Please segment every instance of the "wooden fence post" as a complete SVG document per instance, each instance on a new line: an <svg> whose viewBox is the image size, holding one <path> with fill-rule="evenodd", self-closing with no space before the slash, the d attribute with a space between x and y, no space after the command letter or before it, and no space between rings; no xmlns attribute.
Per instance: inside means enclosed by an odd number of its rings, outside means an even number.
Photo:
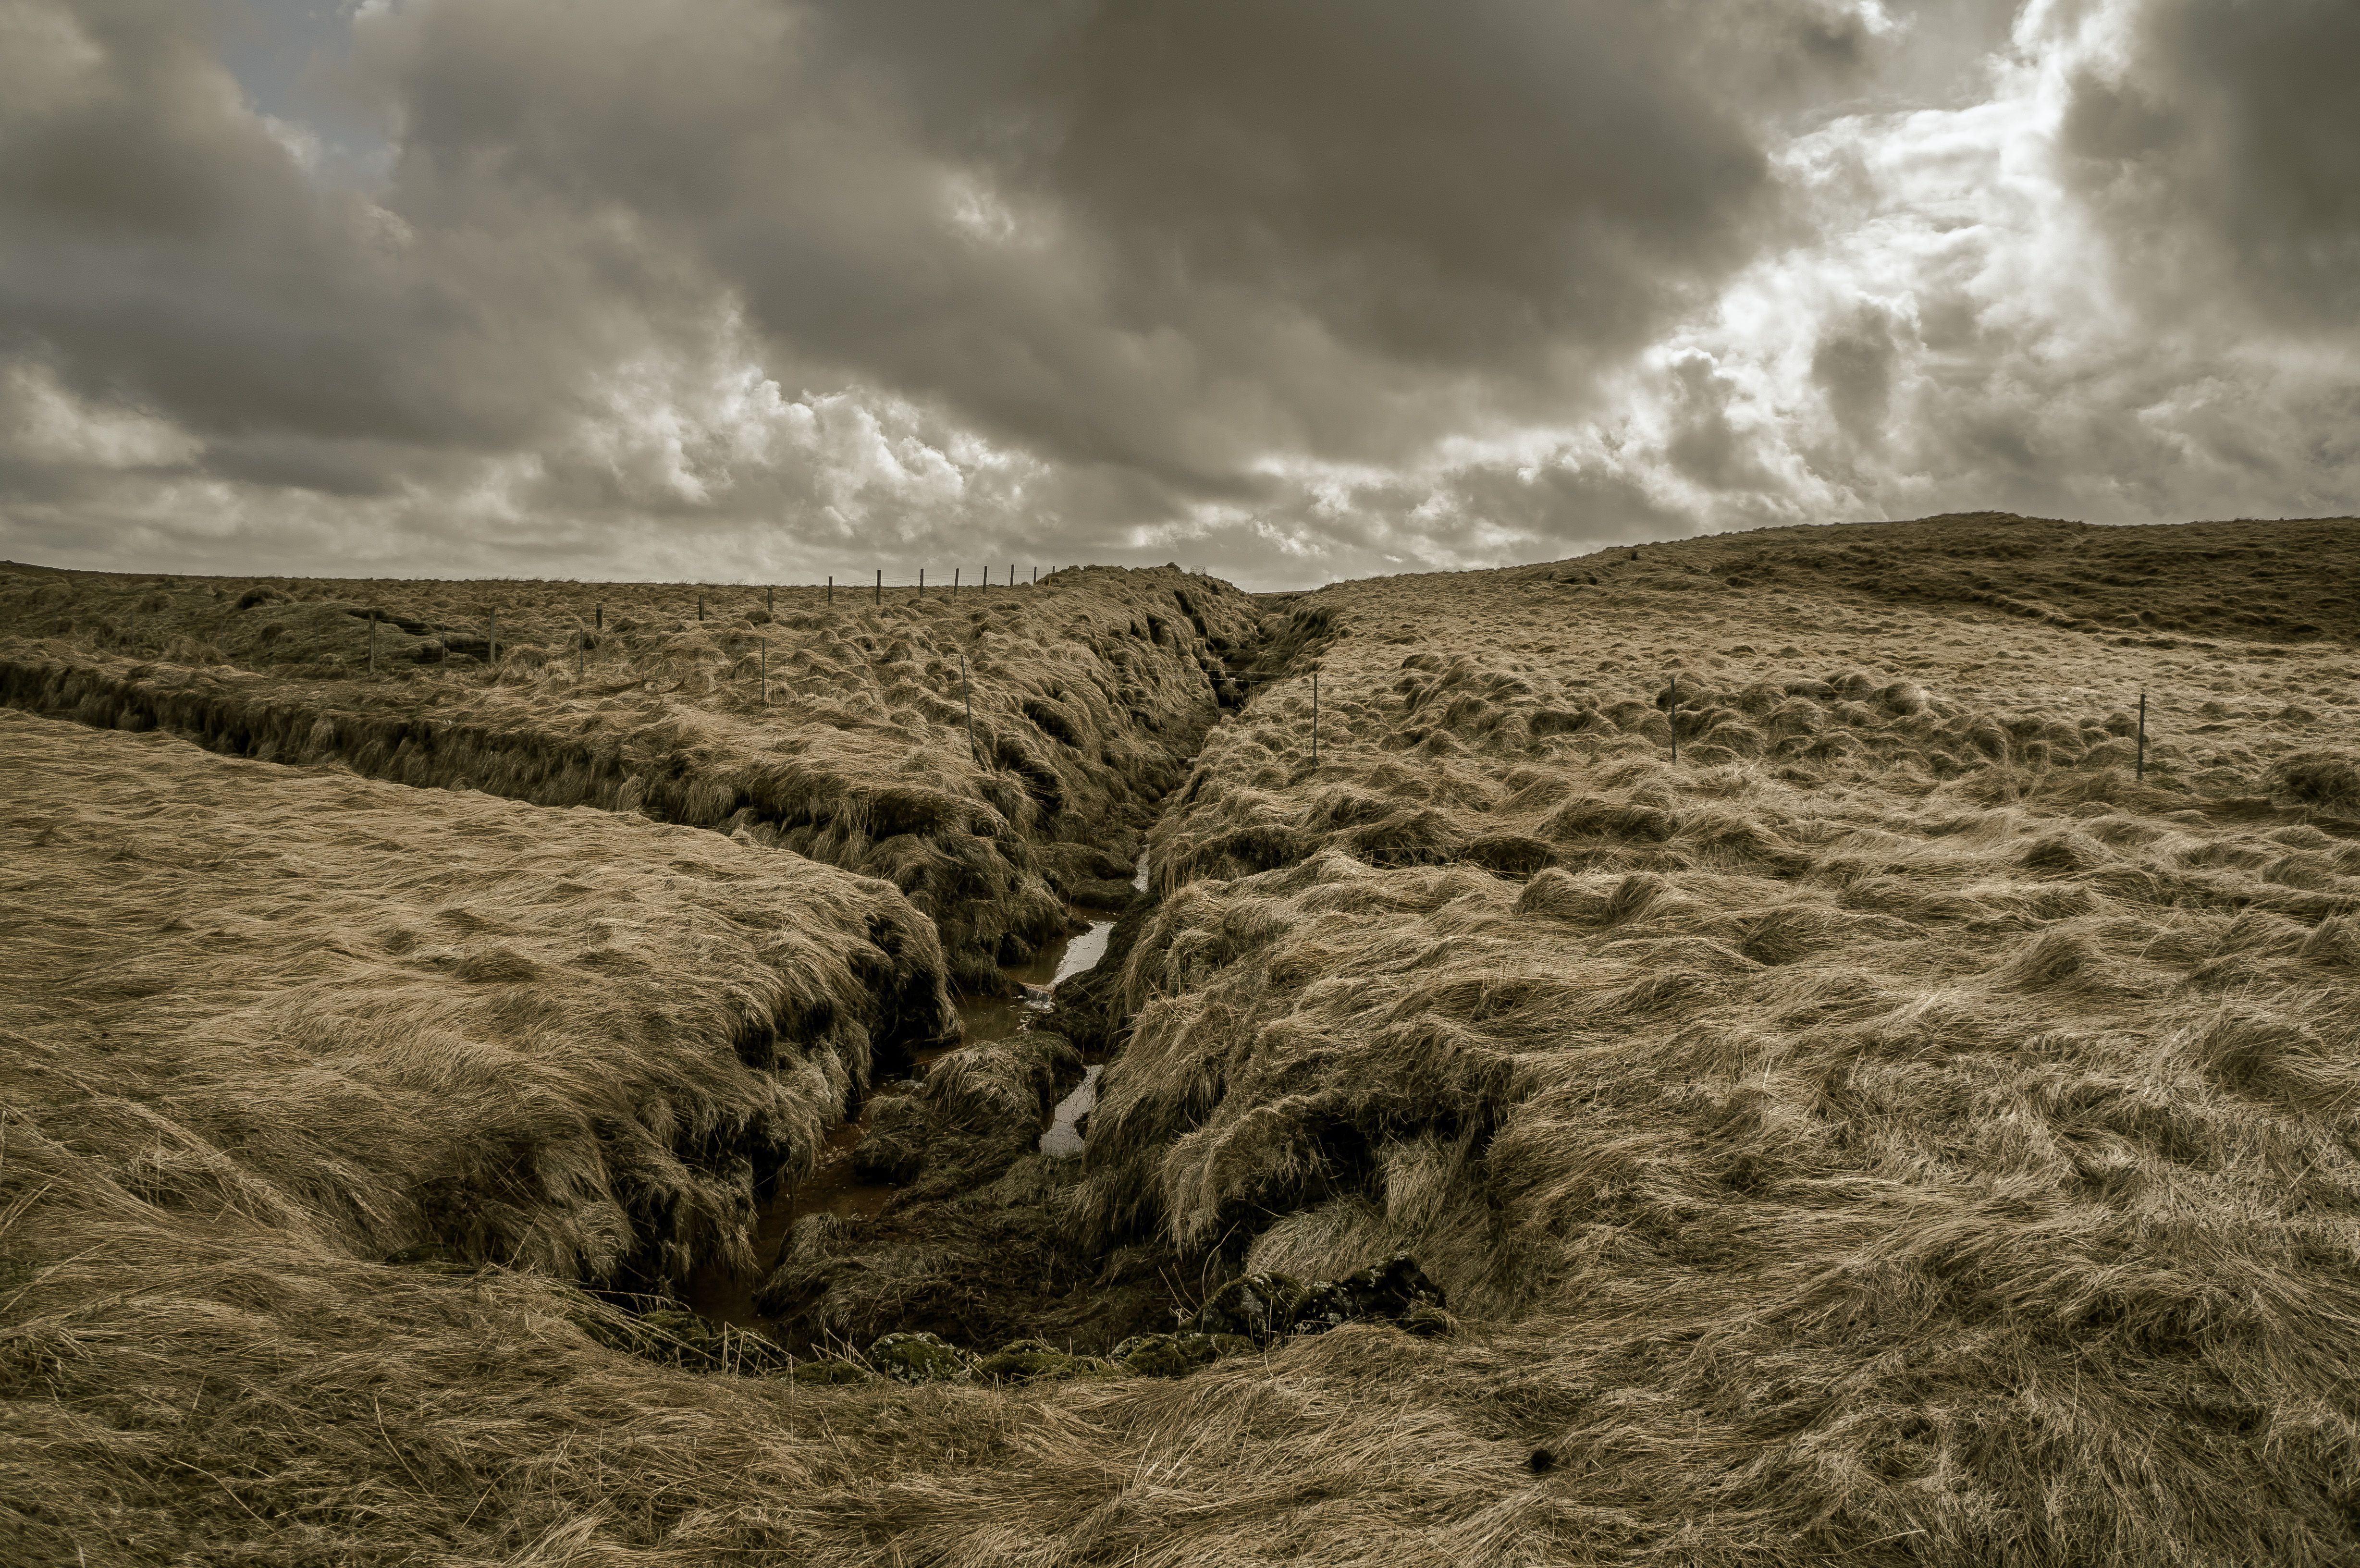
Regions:
<svg viewBox="0 0 2360 1568"><path fill-rule="evenodd" d="M700 593L697 599L697 620L702 624L705 618L705 595Z"/></svg>
<svg viewBox="0 0 2360 1568"><path fill-rule="evenodd" d="M881 607L881 568L876 572L875 598L874 603Z"/></svg>
<svg viewBox="0 0 2360 1568"><path fill-rule="evenodd" d="M832 606L833 601L833 578L831 573L827 578L826 593L826 603Z"/></svg>
<svg viewBox="0 0 2360 1568"><path fill-rule="evenodd" d="M595 615L595 629L603 635L603 602L599 602L596 606Z"/></svg>

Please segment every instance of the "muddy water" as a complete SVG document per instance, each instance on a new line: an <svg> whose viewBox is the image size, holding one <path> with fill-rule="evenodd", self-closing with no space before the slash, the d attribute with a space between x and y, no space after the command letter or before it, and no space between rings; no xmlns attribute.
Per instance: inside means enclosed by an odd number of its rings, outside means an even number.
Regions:
<svg viewBox="0 0 2360 1568"><path fill-rule="evenodd" d="M764 1321L752 1301L796 1219L820 1213L874 1219L901 1189L891 1184L860 1181L854 1170L851 1156L867 1132L873 1093L858 1118L840 1124L828 1136L813 1175L770 1199L759 1215L754 1247L758 1268L743 1274L712 1264L693 1274L682 1294L687 1305L706 1317L745 1327L760 1327ZM1086 931L1045 946L1031 963L1002 970L1020 989L1019 996L963 998L956 1004L964 1032L958 1045L919 1054L917 1073L954 1050L1011 1037L1048 1008L1056 985L1093 966L1103 957L1114 920L1075 911L1088 922ZM1041 1144L1044 1154L1078 1154L1082 1141L1075 1122L1094 1105L1098 1066L1087 1067L1084 1083L1060 1104Z"/></svg>

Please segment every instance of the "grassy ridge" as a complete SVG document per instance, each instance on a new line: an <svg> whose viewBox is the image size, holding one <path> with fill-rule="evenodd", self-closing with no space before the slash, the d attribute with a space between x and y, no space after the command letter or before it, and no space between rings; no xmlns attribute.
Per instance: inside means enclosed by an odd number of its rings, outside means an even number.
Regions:
<svg viewBox="0 0 2360 1568"><path fill-rule="evenodd" d="M465 786L542 804L587 804L734 833L892 882L932 917L961 982L986 991L1000 985L995 969L1064 931L1067 898L1122 896L1141 833L1223 700L1236 700L1224 659L1251 641L1259 612L1228 584L1172 571L1070 570L1026 588L894 597L880 607L851 594L633 585L145 579L10 567L0 572L0 701L104 727L165 729L232 754L287 761L338 761L368 774L415 785ZM960 660L973 685L973 746ZM486 665L497 612L499 663Z"/></svg>

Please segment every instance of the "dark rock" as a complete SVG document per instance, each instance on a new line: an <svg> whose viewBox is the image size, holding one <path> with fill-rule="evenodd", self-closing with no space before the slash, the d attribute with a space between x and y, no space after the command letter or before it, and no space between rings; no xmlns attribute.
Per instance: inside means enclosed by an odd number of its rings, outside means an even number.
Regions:
<svg viewBox="0 0 2360 1568"><path fill-rule="evenodd" d="M1389 1322L1423 1334L1448 1333L1452 1323L1442 1309L1445 1292L1424 1274L1408 1253L1400 1253L1338 1280L1304 1283L1276 1271L1256 1272L1229 1282L1206 1301L1189 1326L1207 1334L1239 1334L1265 1345L1277 1336L1322 1333L1350 1322Z"/></svg>
<svg viewBox="0 0 2360 1568"><path fill-rule="evenodd" d="M979 1379L1012 1382L1029 1382L1105 1376L1117 1369L1114 1362L1102 1358L1072 1355L1037 1338L1015 1341L976 1363L973 1375Z"/></svg>
<svg viewBox="0 0 2360 1568"><path fill-rule="evenodd" d="M1415 1304L1440 1308L1448 1305L1443 1290L1425 1275L1409 1253L1401 1252L1334 1283L1341 1294L1349 1321L1402 1318Z"/></svg>
<svg viewBox="0 0 2360 1568"><path fill-rule="evenodd" d="M899 1382L920 1383L955 1380L966 1375L968 1361L961 1352L929 1333L898 1333L883 1335L869 1347L866 1357L879 1371Z"/></svg>
<svg viewBox="0 0 2360 1568"><path fill-rule="evenodd" d="M1137 1375L1173 1377L1181 1377L1218 1358L1221 1351L1215 1336L1206 1333L1186 1332L1135 1335L1116 1345L1110 1358L1124 1369Z"/></svg>
<svg viewBox="0 0 2360 1568"><path fill-rule="evenodd" d="M1260 1345L1290 1332L1303 1313L1306 1289L1292 1276L1273 1271L1250 1273L1221 1287L1198 1311L1190 1326L1201 1334L1239 1335Z"/></svg>

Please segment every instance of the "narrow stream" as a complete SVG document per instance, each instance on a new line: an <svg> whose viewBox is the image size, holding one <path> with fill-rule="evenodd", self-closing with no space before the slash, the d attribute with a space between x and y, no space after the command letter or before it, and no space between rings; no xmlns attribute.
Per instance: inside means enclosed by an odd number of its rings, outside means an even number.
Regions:
<svg viewBox="0 0 2360 1568"><path fill-rule="evenodd" d="M873 1220L901 1189L894 1184L861 1181L855 1171L851 1156L864 1136L878 1095L870 1094L858 1117L840 1124L828 1135L813 1175L769 1199L759 1215L754 1245L757 1268L741 1275L712 1263L692 1274L683 1293L687 1304L707 1318L751 1328L764 1325L752 1298L770 1269L794 1221L817 1212ZM1053 992L1065 980L1096 965L1104 955L1114 920L1077 909L1072 912L1088 922L1086 931L1044 946L1031 963L1002 970L1019 987L1018 996L962 998L956 1006L964 1031L957 1045L919 1054L915 1077L953 1051L1016 1035L1050 1008ZM1042 1134L1041 1152L1060 1158L1079 1154L1082 1141L1077 1123L1094 1105L1100 1066L1089 1065L1082 1083L1057 1105L1052 1126ZM1136 886L1144 886L1144 855Z"/></svg>

